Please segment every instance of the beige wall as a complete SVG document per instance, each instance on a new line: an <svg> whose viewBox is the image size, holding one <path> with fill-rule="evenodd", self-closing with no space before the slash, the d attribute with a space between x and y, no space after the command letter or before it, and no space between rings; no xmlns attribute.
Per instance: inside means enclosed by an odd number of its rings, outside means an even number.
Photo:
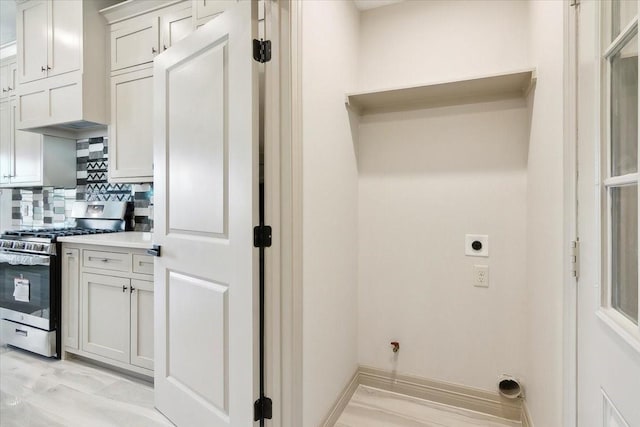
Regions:
<svg viewBox="0 0 640 427"><path fill-rule="evenodd" d="M507 71L529 66L528 43L528 1L431 0L427 1L409 1L372 10L362 13L360 37L361 36L359 88L365 90L434 82Z"/></svg>
<svg viewBox="0 0 640 427"><path fill-rule="evenodd" d="M526 374L526 272L527 158L529 131L529 114L525 100L513 100L364 116L360 122L359 167L359 361L366 365L490 390L494 390L499 373ZM526 2L433 1L400 3L361 14L360 90L408 85L505 72L529 67L528 46L528 11ZM464 234L489 234L490 258L465 257ZM490 288L473 287L473 264L490 265ZM389 344L391 340L401 341L401 352L393 358Z"/></svg>
<svg viewBox="0 0 640 427"><path fill-rule="evenodd" d="M526 173L528 134L528 111L523 99L367 116L360 123L359 252L359 359L361 364L398 372L494 391L497 377L503 373L522 376L526 365L526 303ZM484 258L464 256L465 234L489 234L490 257ZM473 264L489 265L490 288L474 287ZM402 349L395 357L391 351L389 341L399 341Z"/></svg>
<svg viewBox="0 0 640 427"><path fill-rule="evenodd" d="M317 427L356 370L357 361L357 167L349 120L344 105L344 95L356 82L359 13L351 2L335 1L306 1L302 2L303 48L302 68L303 88L303 311L303 413L305 427Z"/></svg>
<svg viewBox="0 0 640 427"><path fill-rule="evenodd" d="M527 387L527 402L536 426L562 426L562 414L563 294L563 77L563 12L564 2L542 1L530 1L529 5L531 58L538 71L538 81L532 102L531 134L529 145L527 243L528 247L527 270L527 299L529 307L527 337L529 360L528 374L525 379Z"/></svg>

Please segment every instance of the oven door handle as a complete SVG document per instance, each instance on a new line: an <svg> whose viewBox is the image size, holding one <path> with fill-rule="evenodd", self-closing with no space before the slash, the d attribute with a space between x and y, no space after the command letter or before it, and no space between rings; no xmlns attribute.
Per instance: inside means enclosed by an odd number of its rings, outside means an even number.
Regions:
<svg viewBox="0 0 640 427"><path fill-rule="evenodd" d="M0 263L7 263L11 265L32 266L50 266L50 256L45 256L28 254L14 253L4 252L0 252Z"/></svg>

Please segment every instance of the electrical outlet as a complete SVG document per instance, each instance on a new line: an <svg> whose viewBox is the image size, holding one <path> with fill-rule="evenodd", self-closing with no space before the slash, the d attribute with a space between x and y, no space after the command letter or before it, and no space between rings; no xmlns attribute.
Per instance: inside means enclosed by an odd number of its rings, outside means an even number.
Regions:
<svg viewBox="0 0 640 427"><path fill-rule="evenodd" d="M489 287L489 265L474 265L473 269L474 273L474 286L479 287Z"/></svg>
<svg viewBox="0 0 640 427"><path fill-rule="evenodd" d="M465 255L469 256L482 257L489 257L489 236L485 235L467 234L465 237Z"/></svg>

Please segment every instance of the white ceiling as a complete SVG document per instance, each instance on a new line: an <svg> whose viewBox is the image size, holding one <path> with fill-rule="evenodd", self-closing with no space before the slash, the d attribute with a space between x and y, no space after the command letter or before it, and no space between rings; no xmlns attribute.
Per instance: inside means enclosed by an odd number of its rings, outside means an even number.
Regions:
<svg viewBox="0 0 640 427"><path fill-rule="evenodd" d="M0 46L12 41L16 40L16 28L15 26L16 22L15 17L16 9L14 0L0 0Z"/></svg>
<svg viewBox="0 0 640 427"><path fill-rule="evenodd" d="M403 0L353 0L359 10L367 10L388 5L405 1Z"/></svg>

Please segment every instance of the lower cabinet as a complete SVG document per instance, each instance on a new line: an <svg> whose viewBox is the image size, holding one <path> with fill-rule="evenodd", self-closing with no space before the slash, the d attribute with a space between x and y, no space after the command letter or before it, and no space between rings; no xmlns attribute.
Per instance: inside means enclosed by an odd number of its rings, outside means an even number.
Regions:
<svg viewBox="0 0 640 427"><path fill-rule="evenodd" d="M143 262L153 262L152 258L137 252L120 248L72 247L63 244L62 257L62 317L63 345L66 352L74 353L143 374L152 375L154 342L153 337L154 324L153 309L153 277L146 269L147 274L139 273L140 269L133 268L134 260L139 264ZM130 259L120 271L110 270L107 265L98 269L91 260L96 257L103 259Z"/></svg>

